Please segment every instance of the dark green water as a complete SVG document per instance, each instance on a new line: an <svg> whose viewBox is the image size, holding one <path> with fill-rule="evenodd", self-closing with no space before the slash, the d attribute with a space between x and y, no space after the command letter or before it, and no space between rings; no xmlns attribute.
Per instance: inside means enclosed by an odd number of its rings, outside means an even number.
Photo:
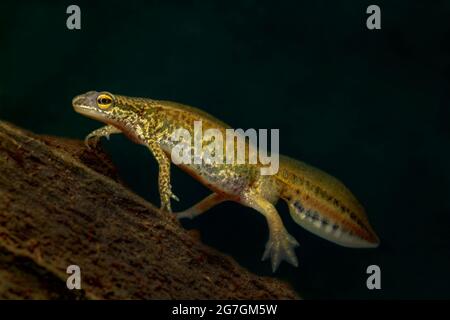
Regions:
<svg viewBox="0 0 450 320"><path fill-rule="evenodd" d="M316 1L284 2L266 1L211 1L81 2L82 30L72 32L66 28L66 9L72 2L41 1L0 4L0 117L36 132L81 139L100 124L74 113L71 106L72 96L90 90L105 90L115 93L176 101L199 107L237 128L280 128L280 152L316 166L341 179L363 203L382 243L378 249L357 250L340 247L314 236L296 225L290 218L284 203L278 206L288 230L301 244L297 251L301 267L294 268L284 262L275 276L290 282L304 298L365 298L369 299L428 298L450 298L450 1L376 1L382 12L382 30L370 31L365 27L367 1ZM185 224L186 228L198 228L205 243L233 256L240 264L261 275L271 275L269 263L260 261L268 234L264 218L255 211L232 203L224 203L196 220ZM125 180L133 190L154 203L158 203L156 163L145 149L120 136L115 136L105 145ZM173 170L173 188L182 201L174 205L176 210L184 209L208 194L207 190L178 169ZM380 265L382 289L371 291L366 288L366 267L372 264Z"/></svg>

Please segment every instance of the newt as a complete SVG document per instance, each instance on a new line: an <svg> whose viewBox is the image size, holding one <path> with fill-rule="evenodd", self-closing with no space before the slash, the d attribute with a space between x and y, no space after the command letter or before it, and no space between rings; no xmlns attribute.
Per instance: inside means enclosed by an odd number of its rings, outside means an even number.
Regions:
<svg viewBox="0 0 450 320"><path fill-rule="evenodd" d="M373 248L379 246L379 239L369 222L363 207L351 192L337 179L321 170L297 160L280 155L278 173L271 175L262 175L259 170L261 163L203 164L178 164L178 166L212 191L210 195L187 210L175 213L178 218L194 218L223 201L233 201L254 209L264 216L268 224L269 238L266 244L262 260L271 259L272 271L276 271L280 263L284 260L297 267L298 261L294 250L299 245L295 238L288 233L275 207L277 201L281 199L287 202L291 216L296 223L316 235L342 246L357 248ZM231 127L200 109L174 102L123 96L105 92L90 91L74 98L72 102L74 110L83 115L107 124L85 136L85 141L88 147L93 143L97 143L101 137L122 133L134 142L146 146L156 159L159 167L158 183L162 210L171 212L171 199L179 200L172 191L170 179L171 153L174 147L173 134L178 128L184 128L192 132L194 121L202 121L204 127L217 129L222 132Z"/></svg>

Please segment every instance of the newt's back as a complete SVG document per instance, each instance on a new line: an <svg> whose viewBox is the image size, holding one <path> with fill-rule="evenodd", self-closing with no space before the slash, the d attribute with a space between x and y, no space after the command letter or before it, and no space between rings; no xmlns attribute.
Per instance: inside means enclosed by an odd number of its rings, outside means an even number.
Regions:
<svg viewBox="0 0 450 320"><path fill-rule="evenodd" d="M210 128L219 129L217 130L223 131L227 128L231 128L229 125L220 120L216 118L210 114L198 108L170 101L154 100L153 108L160 108L161 114L163 119L167 119L180 126L189 130L193 128L193 121L202 121L202 126L207 129Z"/></svg>

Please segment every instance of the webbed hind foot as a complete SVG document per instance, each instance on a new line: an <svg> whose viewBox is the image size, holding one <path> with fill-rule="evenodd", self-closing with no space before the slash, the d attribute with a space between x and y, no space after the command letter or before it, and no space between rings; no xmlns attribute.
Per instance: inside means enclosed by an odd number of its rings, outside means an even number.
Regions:
<svg viewBox="0 0 450 320"><path fill-rule="evenodd" d="M269 256L271 259L271 263L273 272L276 271L280 263L284 260L295 266L298 266L298 262L294 250L299 244L286 230L278 213L273 204L258 194L251 191L244 193L241 199L241 203L253 208L265 216L269 229L269 240L266 245L265 251L261 260L266 260Z"/></svg>
<svg viewBox="0 0 450 320"><path fill-rule="evenodd" d="M263 261L270 257L271 261L272 271L275 272L283 259L296 267L298 266L298 261L295 252L295 248L299 245L295 238L289 234L286 230L271 234L267 243L265 249L262 259Z"/></svg>

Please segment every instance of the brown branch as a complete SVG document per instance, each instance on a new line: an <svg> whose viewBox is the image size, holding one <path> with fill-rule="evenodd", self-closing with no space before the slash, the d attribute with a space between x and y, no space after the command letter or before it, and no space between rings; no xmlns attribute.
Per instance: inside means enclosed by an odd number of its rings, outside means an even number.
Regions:
<svg viewBox="0 0 450 320"><path fill-rule="evenodd" d="M288 285L272 278L256 276L240 266L231 258L204 245L189 232L183 229L173 215L161 212L121 184L114 167L100 147L89 152L81 141L52 137L38 136L4 122L0 122L0 299L15 298L51 299L55 298L126 299L297 299L297 295ZM81 267L82 290L68 290L66 286L66 268L73 263Z"/></svg>

